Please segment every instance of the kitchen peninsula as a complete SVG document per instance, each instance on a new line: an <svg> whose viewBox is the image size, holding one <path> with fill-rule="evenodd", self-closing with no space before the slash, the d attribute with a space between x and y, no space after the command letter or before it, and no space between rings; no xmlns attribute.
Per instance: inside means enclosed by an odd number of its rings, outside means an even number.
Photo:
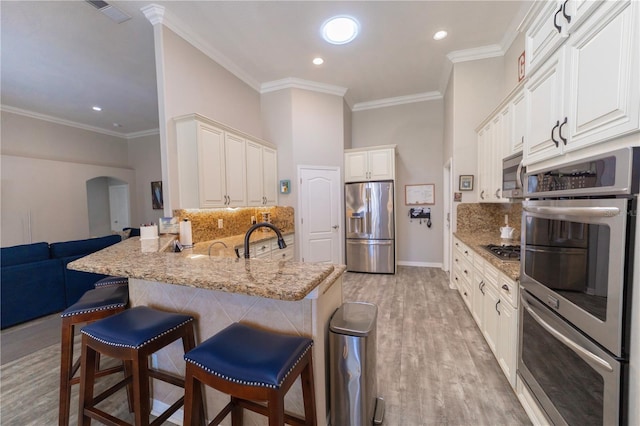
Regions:
<svg viewBox="0 0 640 426"><path fill-rule="evenodd" d="M196 340L200 342L215 334L230 324L239 321L282 333L306 336L314 339L314 374L319 425L326 424L327 403L328 327L330 317L342 302L342 276L345 266L256 259L247 260L228 256L210 256L197 247L178 253L167 251L174 237L161 237L155 240L144 240L134 237L70 263L68 267L75 270L129 277L130 306L144 305L168 311L188 313L196 318ZM181 343L176 342L154 355L153 361L162 370L180 375L184 374ZM160 411L179 397L181 390L162 383L153 383L154 411ZM303 414L301 388L299 384L293 387L286 399L287 410ZM226 396L207 388L207 406L210 413L218 412L227 402ZM260 425L264 419L247 411L246 416L253 417Z"/></svg>

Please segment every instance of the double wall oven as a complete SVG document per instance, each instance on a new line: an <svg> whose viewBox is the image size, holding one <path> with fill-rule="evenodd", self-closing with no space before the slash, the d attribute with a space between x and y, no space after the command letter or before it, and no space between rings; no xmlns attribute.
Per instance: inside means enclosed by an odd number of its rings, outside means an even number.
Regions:
<svg viewBox="0 0 640 426"><path fill-rule="evenodd" d="M638 206L638 188L640 181L640 148L625 148L608 154L526 174L525 195L528 199L523 202L522 235L520 332L518 374L552 423L575 425L614 425L626 423L628 384L628 370L633 258L636 241L635 218Z"/></svg>

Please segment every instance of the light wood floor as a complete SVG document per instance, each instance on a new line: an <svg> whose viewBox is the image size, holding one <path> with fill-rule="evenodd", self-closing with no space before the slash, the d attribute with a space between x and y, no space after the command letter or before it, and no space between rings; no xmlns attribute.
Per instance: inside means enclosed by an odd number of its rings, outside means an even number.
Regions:
<svg viewBox="0 0 640 426"><path fill-rule="evenodd" d="M452 425L529 425L529 421L481 334L456 291L449 289L447 275L438 269L429 268L399 267L397 275L344 274L344 301L368 301L378 305L377 340L378 392L385 400L386 411L383 425L394 426ZM2 366L0 370L0 422L3 426L52 425L57 423L60 324L58 314L2 331L0 338ZM123 396L111 412L126 415L126 400ZM77 407L77 385L73 391L72 407ZM74 408L71 424L75 424Z"/></svg>

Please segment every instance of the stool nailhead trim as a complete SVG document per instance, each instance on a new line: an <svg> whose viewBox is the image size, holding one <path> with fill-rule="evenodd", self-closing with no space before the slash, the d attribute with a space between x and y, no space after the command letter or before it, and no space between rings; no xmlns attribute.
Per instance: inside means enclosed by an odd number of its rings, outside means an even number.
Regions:
<svg viewBox="0 0 640 426"><path fill-rule="evenodd" d="M126 303L119 303L97 307L66 313L61 314L61 318L69 317L83 314L107 310L118 308L126 306Z"/></svg>
<svg viewBox="0 0 640 426"><path fill-rule="evenodd" d="M170 329L158 335L153 337L137 346L123 344L119 344L104 340L96 337L88 333L84 330L81 330L82 333L101 343L112 346L119 347L124 347L134 349L139 349L143 347L149 343L179 328L184 326L184 325L193 321L193 318L191 318Z"/></svg>
<svg viewBox="0 0 640 426"><path fill-rule="evenodd" d="M279 388L287 377L313 345L313 342L310 342L309 344L294 363L284 376L278 385L269 384L260 382L249 382L229 377L214 371L203 365L190 359L185 355L185 360L195 365L209 373L228 381L239 384L248 386L265 387L275 389Z"/></svg>
<svg viewBox="0 0 640 426"><path fill-rule="evenodd" d="M94 284L94 288L97 288L109 286L124 285L128 284L128 278L115 278L111 279L106 279L100 280Z"/></svg>

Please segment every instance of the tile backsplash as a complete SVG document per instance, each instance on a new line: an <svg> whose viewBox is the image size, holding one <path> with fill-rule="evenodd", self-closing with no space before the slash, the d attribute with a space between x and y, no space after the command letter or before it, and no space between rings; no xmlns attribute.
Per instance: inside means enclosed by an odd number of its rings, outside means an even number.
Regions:
<svg viewBox="0 0 640 426"><path fill-rule="evenodd" d="M522 205L519 201L518 203L468 203L458 204L457 209L457 221L456 223L458 232L495 232L499 234L499 228L505 226L505 215L508 215L509 225L515 229L515 235L520 235L522 210Z"/></svg>
<svg viewBox="0 0 640 426"><path fill-rule="evenodd" d="M250 228L252 215L259 223L262 219L261 213L268 212L271 216L271 223L284 232L294 231L294 210L292 207L278 206L273 207L220 208L216 209L182 209L174 210L173 215L181 220L188 219L192 222L192 234L194 243L213 240L243 234ZM219 230L218 225L219 218L223 220L223 228Z"/></svg>

